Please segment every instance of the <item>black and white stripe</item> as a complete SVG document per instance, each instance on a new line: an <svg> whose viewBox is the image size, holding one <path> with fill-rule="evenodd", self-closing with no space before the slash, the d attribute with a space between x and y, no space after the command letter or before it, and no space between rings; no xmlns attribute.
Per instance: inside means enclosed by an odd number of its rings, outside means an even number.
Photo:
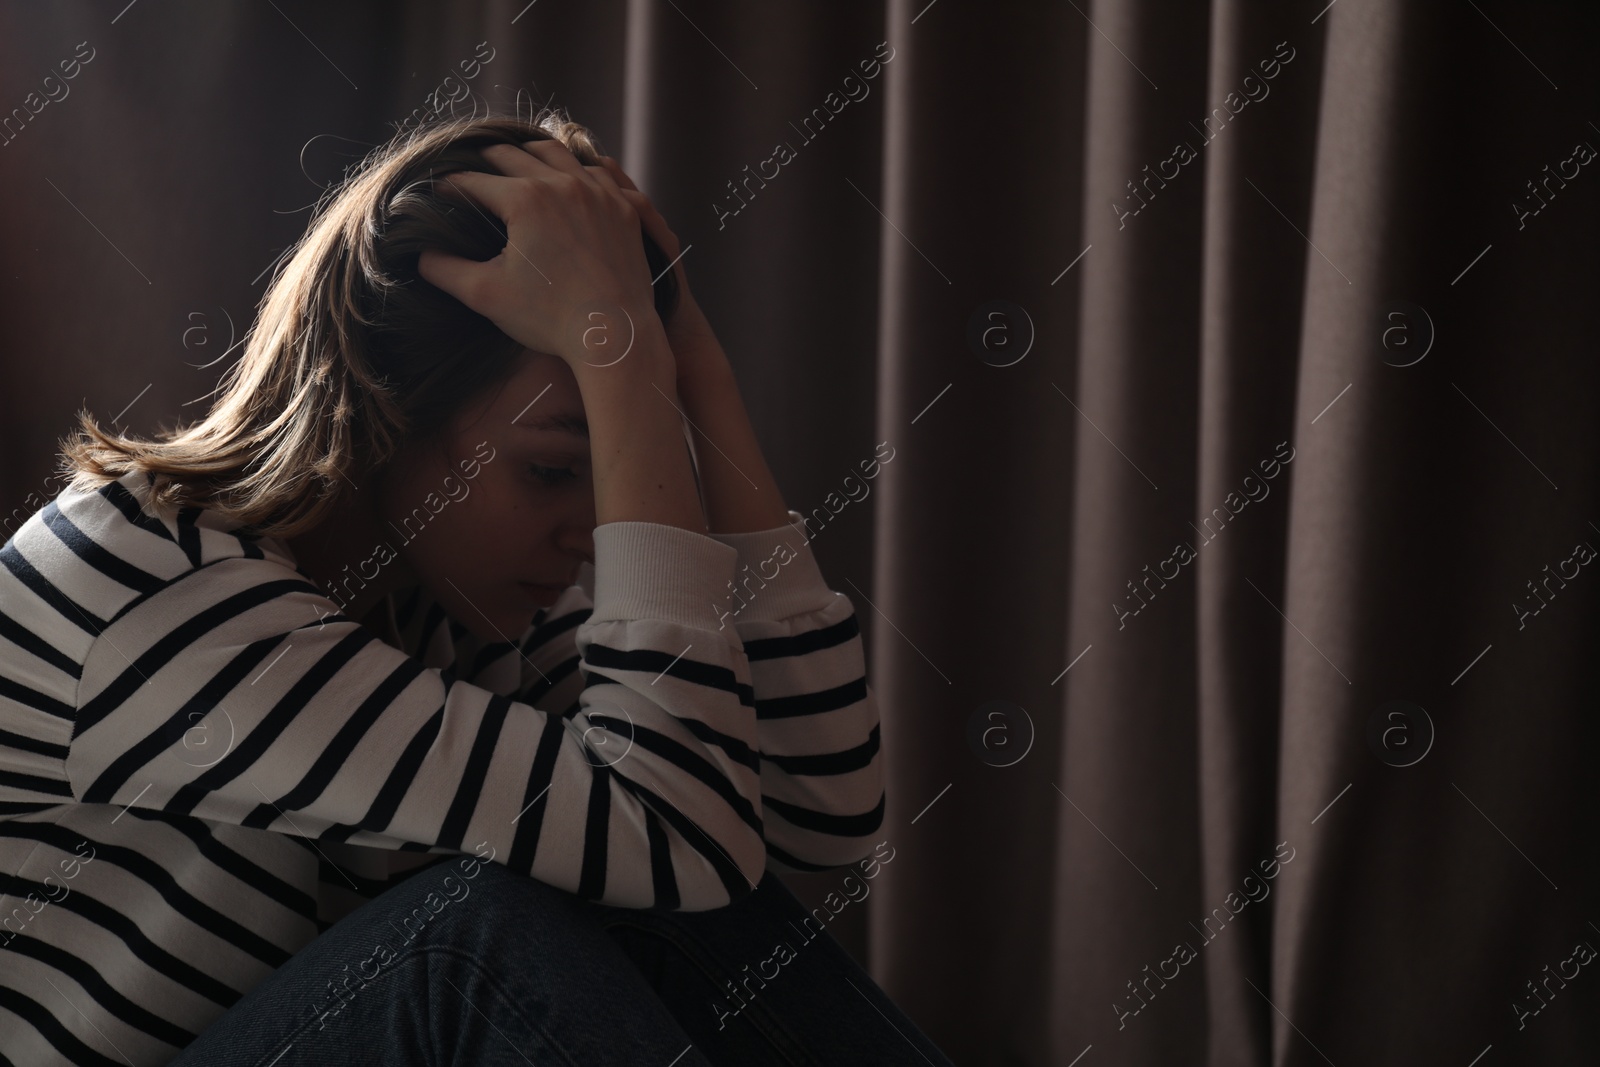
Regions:
<svg viewBox="0 0 1600 1067"><path fill-rule="evenodd" d="M878 718L851 602L827 588L797 530L705 536L653 523L610 523L595 529L595 563L515 641L480 642L418 588L395 596L400 649L341 615L276 539L242 537L209 511L145 511L146 483L133 475L94 492L67 492L35 514L0 550L0 1064L162 1064L230 1005L343 915L434 855L494 849L494 861L593 900L621 906L696 910L719 906L750 891L765 867L795 871L843 866L868 854L884 808ZM652 561L675 589L719 597L744 564L768 557L774 534L803 550L724 630L702 603L666 603L656 618L630 618L595 600L594 575L616 562Z"/></svg>

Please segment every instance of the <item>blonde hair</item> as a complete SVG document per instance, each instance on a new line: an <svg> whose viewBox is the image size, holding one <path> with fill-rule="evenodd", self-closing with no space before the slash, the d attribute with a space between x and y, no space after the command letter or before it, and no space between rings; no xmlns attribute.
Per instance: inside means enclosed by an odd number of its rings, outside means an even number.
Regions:
<svg viewBox="0 0 1600 1067"><path fill-rule="evenodd" d="M557 138L585 165L599 165L599 143L590 130L549 109L530 121L504 117L446 119L400 133L372 152L320 200L310 224L269 284L238 360L223 374L209 413L189 427L158 430L153 440L107 431L85 410L78 413L78 430L60 442L62 474L70 477L69 488L91 490L135 471L147 474L156 506L209 508L259 535L293 537L320 523L354 484L395 457L402 444L435 434L472 400L507 377L522 347L485 319L416 274L418 254L429 247L477 260L488 260L506 248L506 229L498 218L433 193L434 178L459 169L496 173L477 150L490 144ZM656 277L655 308L665 323L677 306L677 289L664 252L641 230L644 253Z"/></svg>

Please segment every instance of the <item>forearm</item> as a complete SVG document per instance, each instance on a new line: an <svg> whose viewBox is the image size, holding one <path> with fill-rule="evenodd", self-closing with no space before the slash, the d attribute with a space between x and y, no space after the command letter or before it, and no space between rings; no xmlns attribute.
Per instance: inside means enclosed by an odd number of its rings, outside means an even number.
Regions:
<svg viewBox="0 0 1600 1067"><path fill-rule="evenodd" d="M675 526L703 534L708 532L705 516L696 491L693 466L683 444L675 366L669 345L659 323L640 327L631 350L623 360L608 366L594 366L580 359L570 361L582 395L590 437L590 453L594 483L596 526L621 521L643 521Z"/></svg>
<svg viewBox="0 0 1600 1067"><path fill-rule="evenodd" d="M679 343L673 348L679 366L678 391L693 439L710 532L735 533L774 529L789 523L787 507L763 455L732 370L717 340L707 331L700 337Z"/></svg>
<svg viewBox="0 0 1600 1067"><path fill-rule="evenodd" d="M793 555L775 576L763 569L776 559L771 542L739 535L782 527L789 522L787 510L761 452L731 369L702 315L694 315L670 337L678 368L678 391L692 426L707 514L714 533L727 535L746 563L742 573L760 572L767 580L749 603L727 605L735 628L744 642L787 635L749 665L756 705L785 703L790 712L755 722L761 763L761 815L769 868L794 871L826 870L859 861L884 820L885 790L877 700L866 680L865 653L851 600L828 589L805 538L783 538Z"/></svg>

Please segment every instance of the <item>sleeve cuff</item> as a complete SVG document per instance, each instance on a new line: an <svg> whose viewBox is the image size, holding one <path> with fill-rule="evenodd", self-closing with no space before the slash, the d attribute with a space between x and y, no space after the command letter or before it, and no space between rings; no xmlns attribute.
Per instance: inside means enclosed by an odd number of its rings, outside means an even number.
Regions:
<svg viewBox="0 0 1600 1067"><path fill-rule="evenodd" d="M593 608L589 621L656 619L705 630L716 630L736 570L737 550L706 535L667 524L638 521L616 521L594 527Z"/></svg>
<svg viewBox="0 0 1600 1067"><path fill-rule="evenodd" d="M711 538L738 551L734 567L734 596L724 586L722 599L735 622L776 621L819 610L829 605L838 594L830 589L815 560L801 514L789 508L790 524L761 531L709 534Z"/></svg>

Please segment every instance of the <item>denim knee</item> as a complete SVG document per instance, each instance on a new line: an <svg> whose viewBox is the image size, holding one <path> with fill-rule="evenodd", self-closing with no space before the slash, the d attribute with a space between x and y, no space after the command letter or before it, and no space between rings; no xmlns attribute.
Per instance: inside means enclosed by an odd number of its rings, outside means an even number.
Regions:
<svg viewBox="0 0 1600 1067"><path fill-rule="evenodd" d="M342 923L338 970L319 976L318 1016L322 1024L371 982L391 983L399 972L412 970L420 963L425 972L441 967L451 971L465 961L496 974L508 974L538 955L538 946L573 948L596 936L583 928L583 918L562 890L469 854L422 867L362 906Z"/></svg>
<svg viewBox="0 0 1600 1067"><path fill-rule="evenodd" d="M464 855L423 868L372 901L384 924L402 939L401 951L422 945L452 945L487 957L517 951L514 942L525 945L530 940L574 935L582 926L597 930L585 901L561 889L478 856Z"/></svg>

